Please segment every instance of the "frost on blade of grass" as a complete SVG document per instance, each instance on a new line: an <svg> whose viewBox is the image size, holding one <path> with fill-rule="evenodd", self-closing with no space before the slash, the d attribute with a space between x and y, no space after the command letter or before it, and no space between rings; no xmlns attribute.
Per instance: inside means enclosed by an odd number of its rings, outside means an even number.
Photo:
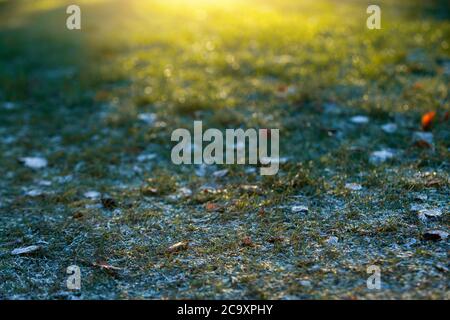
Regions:
<svg viewBox="0 0 450 320"><path fill-rule="evenodd" d="M228 169L223 169L225 170L220 170L213 172L213 176L217 178L225 177L228 173Z"/></svg>
<svg viewBox="0 0 450 320"><path fill-rule="evenodd" d="M420 201L422 201L423 202L428 200L428 196L425 194L416 194L415 196L414 194L414 199Z"/></svg>
<svg viewBox="0 0 450 320"><path fill-rule="evenodd" d="M294 213L308 213L309 211L309 210L308 206L302 205L296 205L291 207L291 211Z"/></svg>
<svg viewBox="0 0 450 320"><path fill-rule="evenodd" d="M345 186L346 189L353 191L357 191L362 190L362 186L360 184L354 183L346 183Z"/></svg>
<svg viewBox="0 0 450 320"><path fill-rule="evenodd" d="M369 123L369 118L366 116L361 115L357 115L350 118L350 121L355 124L365 124Z"/></svg>
<svg viewBox="0 0 450 320"><path fill-rule="evenodd" d="M333 245L333 246L338 244L339 240L338 237L334 236L330 236L326 241L327 244L329 245Z"/></svg>
<svg viewBox="0 0 450 320"><path fill-rule="evenodd" d="M48 163L46 159L45 158L37 157L23 157L19 159L25 166L34 169L41 169L46 167Z"/></svg>
<svg viewBox="0 0 450 320"><path fill-rule="evenodd" d="M85 198L92 199L97 199L101 197L101 193L100 193L96 191L88 191L83 194Z"/></svg>
<svg viewBox="0 0 450 320"><path fill-rule="evenodd" d="M142 113L138 115L138 119L148 125L153 125L157 118L156 114L152 113Z"/></svg>
<svg viewBox="0 0 450 320"><path fill-rule="evenodd" d="M418 210L418 216L420 220L425 221L428 219L426 218L433 218L440 217L442 214L442 210L438 208L434 209L430 209L424 208Z"/></svg>
<svg viewBox="0 0 450 320"><path fill-rule="evenodd" d="M37 197L42 195L45 193L42 190L38 189L32 189L27 191L24 193L28 196L33 197Z"/></svg>
<svg viewBox="0 0 450 320"><path fill-rule="evenodd" d="M178 189L178 194L182 196L183 197L190 197L192 194L192 190L186 187L182 187Z"/></svg>
<svg viewBox="0 0 450 320"><path fill-rule="evenodd" d="M21 255L33 253L41 249L41 246L35 245L31 245L31 246L19 248L17 248L11 251L11 254L14 255Z"/></svg>
<svg viewBox="0 0 450 320"><path fill-rule="evenodd" d="M385 149L383 150L375 151L371 153L369 159L370 163L377 165L385 162L390 159L394 158L395 155L393 151Z"/></svg>
<svg viewBox="0 0 450 320"><path fill-rule="evenodd" d="M381 127L384 132L389 134L393 133L397 131L397 125L394 123L388 123L381 126Z"/></svg>
<svg viewBox="0 0 450 320"><path fill-rule="evenodd" d="M137 157L137 160L140 162L144 162L152 160L156 158L158 156L155 154L152 153L148 154L142 154Z"/></svg>
<svg viewBox="0 0 450 320"><path fill-rule="evenodd" d="M52 185L52 182L48 180L39 180L37 183L41 186L48 187Z"/></svg>
<svg viewBox="0 0 450 320"><path fill-rule="evenodd" d="M192 190L186 187L180 187L175 194L169 195L169 199L174 200L186 199L192 196L193 193Z"/></svg>

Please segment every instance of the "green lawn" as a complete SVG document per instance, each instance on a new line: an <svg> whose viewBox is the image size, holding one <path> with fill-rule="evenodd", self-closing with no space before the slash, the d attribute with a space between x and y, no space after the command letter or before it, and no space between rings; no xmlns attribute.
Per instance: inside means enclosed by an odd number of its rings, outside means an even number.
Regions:
<svg viewBox="0 0 450 320"><path fill-rule="evenodd" d="M449 298L448 239L430 242L425 235L428 230L449 231L450 137L448 114L450 107L450 9L446 1L377 1L382 11L382 30L367 30L367 1L234 0L228 1L134 0L78 1L82 11L82 31L66 30L66 8L72 1L44 0L0 1L0 299L149 298L288 299ZM192 130L193 120L202 120L205 128L279 128L282 163L278 175L261 177L253 166L174 166L170 160L172 130L182 127ZM421 129L421 115L431 111L438 112L431 128L432 144L412 139ZM66 289L66 267L78 264L83 275L80 292ZM371 264L381 267L382 290L366 289L367 269ZM43 157L49 164L34 171L18 160L23 157ZM370 160L372 152L389 149L393 157L378 165ZM36 244L41 248L30 254L12 255L11 250ZM419 209L440 209L441 216L420 218ZM353 123L352 116L367 116L368 123ZM308 206L308 213L292 212L292 206ZM102 200L85 196L90 190L101 194ZM225 177L214 177L214 171L229 169ZM391 132L383 125L394 122L397 131ZM178 251L170 246L183 241ZM350 182L362 187L352 191Z"/></svg>

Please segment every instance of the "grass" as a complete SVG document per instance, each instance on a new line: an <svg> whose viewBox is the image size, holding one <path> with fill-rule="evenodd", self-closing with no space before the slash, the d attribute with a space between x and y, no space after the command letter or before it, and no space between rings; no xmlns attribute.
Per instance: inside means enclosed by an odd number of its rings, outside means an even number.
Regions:
<svg viewBox="0 0 450 320"><path fill-rule="evenodd" d="M82 31L68 31L65 27L66 1L0 1L0 232L0 299L227 298L295 299L304 298L332 299L403 298L448 299L448 241L424 241L421 234L429 229L448 230L450 129L445 114L449 109L450 23L446 1L382 1L382 30L373 31L366 29L366 3L362 1L211 1L81 1ZM199 166L175 166L170 162L171 132L181 126L192 130L193 120L203 120L203 127L228 128L280 128L281 156L289 158L276 177L262 177L249 166L207 167L205 175L198 175ZM437 110L438 116L432 128L434 148L421 148L413 144L412 134L420 129L421 114ZM65 286L67 266L79 264L82 274L82 291L70 291ZM366 289L366 267L372 264L381 266L382 290ZM443 210L443 216L421 222L410 206L418 203ZM397 149L397 157L378 166L368 161L371 152L385 148ZM50 162L47 168L32 171L17 161L23 156L43 156ZM11 256L11 249L39 243L43 249L33 255ZM90 189L100 192L110 205L83 196ZM157 119L151 126L138 119L142 113L154 113ZM369 116L369 124L355 125L349 120L354 115ZM390 135L381 130L381 125L394 121L399 129ZM293 205L308 205L308 214L290 212ZM174 253L168 248L180 240L189 244ZM345 183L360 183L362 191L347 190ZM229 174L217 179L210 173L227 168ZM44 194L32 197L26 193L37 188ZM155 154L153 159L139 161L139 155ZM331 235L340 239L336 245L326 243ZM100 266L102 262L121 269L116 271ZM14 109L1 107L2 102L13 102ZM184 194L181 188L188 188L193 194Z"/></svg>

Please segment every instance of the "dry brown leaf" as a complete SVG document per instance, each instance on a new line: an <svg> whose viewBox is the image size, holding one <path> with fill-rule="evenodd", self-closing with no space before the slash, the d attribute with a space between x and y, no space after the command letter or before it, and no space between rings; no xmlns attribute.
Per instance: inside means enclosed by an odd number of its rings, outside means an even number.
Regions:
<svg viewBox="0 0 450 320"><path fill-rule="evenodd" d="M444 231L440 230L429 230L423 234L423 238L426 240L436 241L448 239L448 233Z"/></svg>
<svg viewBox="0 0 450 320"><path fill-rule="evenodd" d="M101 202L104 207L105 208L110 210L115 208L117 207L117 203L114 199L110 198L103 198L102 197Z"/></svg>
<svg viewBox="0 0 450 320"><path fill-rule="evenodd" d="M284 241L284 237L280 236L272 236L266 240L270 243L277 243L282 242Z"/></svg>
<svg viewBox="0 0 450 320"><path fill-rule="evenodd" d="M100 262L95 262L94 261L93 266L98 267L105 270L114 271L118 271L123 270L123 269L119 267L113 266L104 261L98 261Z"/></svg>
<svg viewBox="0 0 450 320"><path fill-rule="evenodd" d="M242 245L246 247L250 247L254 246L252 239L248 236L247 236L243 238L242 241Z"/></svg>
<svg viewBox="0 0 450 320"><path fill-rule="evenodd" d="M167 248L167 252L176 252L187 249L188 247L188 242L184 241L181 241L174 244Z"/></svg>
<svg viewBox="0 0 450 320"><path fill-rule="evenodd" d="M422 83L418 82L417 82L413 85L413 89L418 90L423 89L423 87L424 87Z"/></svg>
<svg viewBox="0 0 450 320"><path fill-rule="evenodd" d="M214 203L210 202L208 202L207 204L206 202L205 209L210 212L219 210L220 208L220 206Z"/></svg>

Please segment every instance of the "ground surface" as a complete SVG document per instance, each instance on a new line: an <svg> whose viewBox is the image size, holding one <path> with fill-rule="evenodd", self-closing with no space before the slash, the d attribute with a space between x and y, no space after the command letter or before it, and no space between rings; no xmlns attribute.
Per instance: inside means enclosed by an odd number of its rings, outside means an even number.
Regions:
<svg viewBox="0 0 450 320"><path fill-rule="evenodd" d="M261 298L284 299L313 298L449 298L448 240L428 241L423 234L431 228L449 232L449 163L450 129L444 114L449 110L450 48L450 11L445 1L382 1L382 30L372 32L365 27L367 2L361 1L216 1L215 5L205 1L82 1L82 32L65 29L66 5L63 1L30 1L0 1L0 299L147 298ZM208 128L280 128L283 163L277 177L262 177L250 166L201 167L172 165L170 133L181 126L192 130L193 120L202 120ZM414 132L421 132L420 117L428 111L438 111L431 129L433 142L413 141ZM82 290L74 293L66 288L66 267L78 264L82 274ZM382 290L367 290L368 265L381 267ZM48 166L33 170L17 160L22 157L44 157ZM388 149L393 157L377 164L370 161L371 152ZM29 254L12 255L11 250L36 244L40 249ZM441 216L420 218L419 209L440 209ZM369 117L367 123L357 124L350 119L358 115ZM293 206L307 205L309 212L292 212ZM381 129L386 123L396 123L396 132ZM214 177L213 171L229 169L224 177ZM176 251L169 248L179 242L184 242ZM90 191L101 193L103 202Z"/></svg>

